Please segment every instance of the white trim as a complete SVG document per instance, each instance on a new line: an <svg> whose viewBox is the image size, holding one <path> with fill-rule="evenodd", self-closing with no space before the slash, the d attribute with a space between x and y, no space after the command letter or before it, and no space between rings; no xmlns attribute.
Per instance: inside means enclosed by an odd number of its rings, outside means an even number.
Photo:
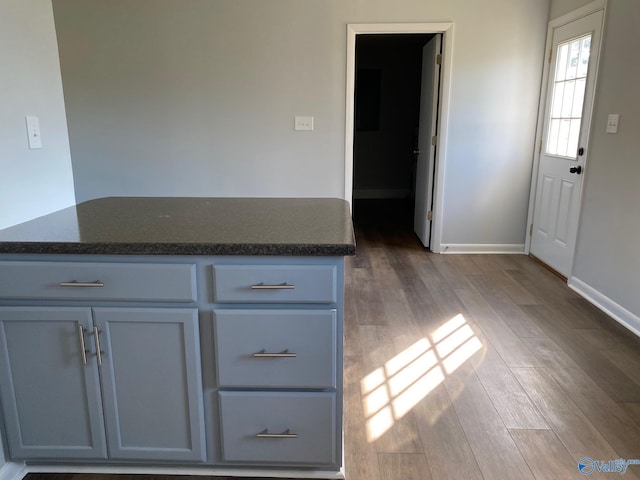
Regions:
<svg viewBox="0 0 640 480"><path fill-rule="evenodd" d="M411 197L411 191L408 189L359 189L353 191L353 199L405 199Z"/></svg>
<svg viewBox="0 0 640 480"><path fill-rule="evenodd" d="M0 480L21 480L27 475L28 471L27 467L24 463L12 462L6 462L0 470Z"/></svg>
<svg viewBox="0 0 640 480"><path fill-rule="evenodd" d="M347 24L346 100L344 199L352 203L353 174L354 112L355 77L355 53L356 35L361 34L423 33L441 33L443 37L443 64L441 68L441 77L439 115L439 137L436 161L434 196L433 228L431 242L431 250L440 254L442 247L441 242L442 232L444 188L444 182L446 167L449 113L453 52L453 30L454 24L450 22L439 22L437 23L389 23L367 24Z"/></svg>
<svg viewBox="0 0 640 480"><path fill-rule="evenodd" d="M333 471L290 469L228 468L198 467L119 466L91 465L40 465L23 466L24 473L22 477L0 478L0 480L19 480L29 473L81 473L104 474L120 474L177 475L210 476L236 477L295 478L345 480L344 470Z"/></svg>
<svg viewBox="0 0 640 480"><path fill-rule="evenodd" d="M539 105L535 139L529 202L525 236L525 253L529 255L531 240L530 227L533 223L538 172L540 156L539 146L543 138L544 116L547 103L548 77L551 66L548 60L548 53L552 45L554 29L572 22L603 9L603 22L601 26L601 37L598 55L598 60L604 44L606 8L607 0L596 0L584 6L550 21L549 20L543 60L543 73L541 81ZM598 61L594 74L594 104L597 91L598 75L600 61ZM582 195L579 200L580 204L579 218L581 216L582 206ZM589 133L593 125L593 114L589 128ZM591 146L587 145L587 156Z"/></svg>
<svg viewBox="0 0 640 480"><path fill-rule="evenodd" d="M524 254L524 244L442 244L440 253L447 254Z"/></svg>
<svg viewBox="0 0 640 480"><path fill-rule="evenodd" d="M595 0L584 6L549 21L550 30L567 24L598 11L605 9L607 0Z"/></svg>
<svg viewBox="0 0 640 480"><path fill-rule="evenodd" d="M619 323L628 329L636 335L640 337L640 317L631 312L613 300L581 280L575 277L571 277L568 282L568 286L594 305L606 313Z"/></svg>

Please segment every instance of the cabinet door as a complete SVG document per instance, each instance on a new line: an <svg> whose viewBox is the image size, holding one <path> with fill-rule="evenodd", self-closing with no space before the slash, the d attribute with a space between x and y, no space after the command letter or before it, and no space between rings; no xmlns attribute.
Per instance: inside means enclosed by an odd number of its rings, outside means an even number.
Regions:
<svg viewBox="0 0 640 480"><path fill-rule="evenodd" d="M204 446L204 428L197 309L109 308L94 308L94 323L100 334L102 384L104 409L110 458L173 461L204 461L206 453Z"/></svg>
<svg viewBox="0 0 640 480"><path fill-rule="evenodd" d="M91 312L89 308L74 308L2 307L0 311L0 395L6 428L9 451L12 459L69 458L106 458L105 437L99 386L99 377L90 338ZM81 345L81 335L79 327L83 327L87 351L83 357Z"/></svg>

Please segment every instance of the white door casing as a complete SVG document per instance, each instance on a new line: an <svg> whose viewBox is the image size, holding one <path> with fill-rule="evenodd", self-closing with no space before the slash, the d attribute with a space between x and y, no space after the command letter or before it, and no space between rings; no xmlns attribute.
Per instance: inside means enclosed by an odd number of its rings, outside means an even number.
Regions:
<svg viewBox="0 0 640 480"><path fill-rule="evenodd" d="M551 41L546 51L549 55L549 71L545 87L546 93L542 129L539 133L539 155L535 180L535 194L529 252L563 275L568 277L572 267L580 209L583 175L588 154L588 141L602 29L603 13L601 9L570 22L550 27Z"/></svg>
<svg viewBox="0 0 640 480"><path fill-rule="evenodd" d="M415 193L414 230L422 243L427 249L430 245L433 189L434 178L433 169L435 158L437 141L433 141L437 136L437 115L441 57L438 61L441 49L441 35L436 35L423 47L421 87L416 176Z"/></svg>
<svg viewBox="0 0 640 480"><path fill-rule="evenodd" d="M438 111L438 146L435 166L433 220L430 250L440 254L441 246L444 188L444 180L446 168L448 126L453 50L453 30L454 24L450 22L439 22L437 23L391 23L369 24L347 24L346 100L345 137L345 152L344 199L351 204L353 184L354 107L355 101L355 54L356 36L360 34L426 33L442 34L442 52L443 58L441 67L440 88L440 95Z"/></svg>

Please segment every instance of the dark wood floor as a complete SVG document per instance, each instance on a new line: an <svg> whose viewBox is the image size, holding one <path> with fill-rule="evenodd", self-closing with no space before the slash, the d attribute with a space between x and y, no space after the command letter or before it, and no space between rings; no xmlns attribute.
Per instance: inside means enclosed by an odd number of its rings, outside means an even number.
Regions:
<svg viewBox="0 0 640 480"><path fill-rule="evenodd" d="M345 459L347 480L544 479L582 479L576 464L584 457L602 460L640 459L640 340L569 289L558 277L527 257L519 255L434 255L424 250L408 227L410 216L377 207L356 211L358 255L347 259L345 329ZM115 480L106 476L55 476L30 475L28 480ZM640 465L630 466L623 479L640 479ZM610 479L620 474L595 472L585 478ZM163 476L145 480L167 480Z"/></svg>

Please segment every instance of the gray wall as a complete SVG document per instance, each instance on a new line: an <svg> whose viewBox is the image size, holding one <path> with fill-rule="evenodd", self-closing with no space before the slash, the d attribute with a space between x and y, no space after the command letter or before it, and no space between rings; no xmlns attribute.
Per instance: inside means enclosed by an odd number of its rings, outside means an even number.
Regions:
<svg viewBox="0 0 640 480"><path fill-rule="evenodd" d="M596 94L588 163L586 167L582 210L575 261L572 275L631 312L640 318L640 256L638 249L640 242L640 162L638 152L638 133L640 129L640 96L638 92L638 79L640 75L637 48L640 44L640 30L637 23L640 18L640 2L633 0L609 0ZM605 133L609 113L620 113L619 131L617 135Z"/></svg>
<svg viewBox="0 0 640 480"><path fill-rule="evenodd" d="M43 0L1 0L0 8L0 229L70 206L75 203L72 172L59 62L51 3ZM28 150L25 115L37 115L40 121L43 150Z"/></svg>
<svg viewBox="0 0 640 480"><path fill-rule="evenodd" d="M573 11L590 3L593 0L551 0L550 10L549 15L550 20L555 19L561 16Z"/></svg>
<svg viewBox="0 0 640 480"><path fill-rule="evenodd" d="M446 169L443 242L467 244L522 244L524 237L539 87L549 1L487 0L482 2L426 0L317 0L53 0L59 43L78 201L109 195L342 196L344 189L344 155L346 23L454 21L455 25L448 156ZM293 132L294 114L315 115L315 132Z"/></svg>

